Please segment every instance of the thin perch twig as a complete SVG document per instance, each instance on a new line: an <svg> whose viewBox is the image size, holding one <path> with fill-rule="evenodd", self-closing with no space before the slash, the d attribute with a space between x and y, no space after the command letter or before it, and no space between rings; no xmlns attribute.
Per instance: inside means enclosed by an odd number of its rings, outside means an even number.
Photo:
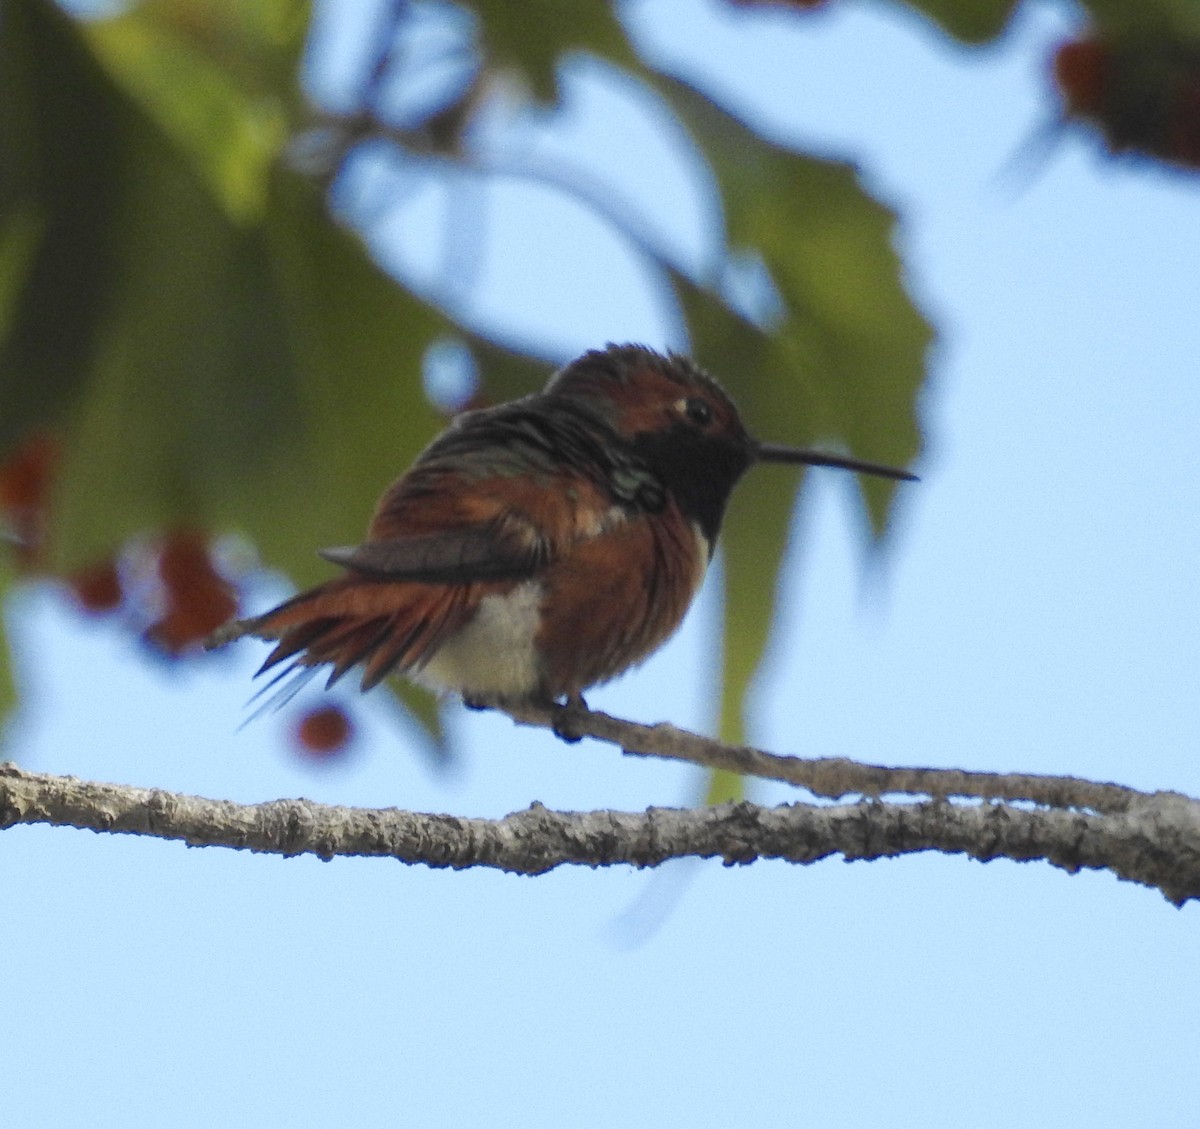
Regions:
<svg viewBox="0 0 1200 1129"><path fill-rule="evenodd" d="M505 706L502 711L519 724L547 727L570 739L588 737L618 745L625 754L682 760L711 768L793 784L823 798L838 800L851 795L875 799L888 795L911 795L942 799L956 797L991 801L1030 802L1056 808L1088 810L1117 815L1154 795L1115 784L1094 782L1079 778L913 767L894 768L839 758L804 758L780 755L745 746L731 746L665 723L642 725L589 709L527 705Z"/></svg>

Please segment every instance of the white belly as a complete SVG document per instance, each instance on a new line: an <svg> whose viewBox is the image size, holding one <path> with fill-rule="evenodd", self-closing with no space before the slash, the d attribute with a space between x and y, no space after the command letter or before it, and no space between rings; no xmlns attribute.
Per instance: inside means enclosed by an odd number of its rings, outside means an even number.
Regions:
<svg viewBox="0 0 1200 1129"><path fill-rule="evenodd" d="M482 600L474 617L462 630L445 642L420 671L411 673L414 679L436 690L451 690L470 698L524 698L536 692L540 680L534 644L539 624L542 589L538 582L531 580L523 583L506 595L490 595Z"/></svg>

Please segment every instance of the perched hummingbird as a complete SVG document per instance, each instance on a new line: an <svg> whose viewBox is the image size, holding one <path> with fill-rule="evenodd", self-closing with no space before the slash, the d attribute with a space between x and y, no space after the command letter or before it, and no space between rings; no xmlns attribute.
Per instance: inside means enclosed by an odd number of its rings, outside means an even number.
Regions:
<svg viewBox="0 0 1200 1129"><path fill-rule="evenodd" d="M833 466L896 479L914 479L905 471L849 458L760 442L748 434L732 401L718 383L687 358L634 345L611 345L579 357L554 375L541 393L458 416L379 500L364 544L320 553L344 572L258 616L228 624L211 639L214 646L246 634L277 642L258 673L290 660L296 669L331 665L329 685L360 664L364 691L395 671L436 689L457 691L470 706L523 702L583 704L582 691L643 661L676 630L701 585L733 486L756 461Z"/></svg>

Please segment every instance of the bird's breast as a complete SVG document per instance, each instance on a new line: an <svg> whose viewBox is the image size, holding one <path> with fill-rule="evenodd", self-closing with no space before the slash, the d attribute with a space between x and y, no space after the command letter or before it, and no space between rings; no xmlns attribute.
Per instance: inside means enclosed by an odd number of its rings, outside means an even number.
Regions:
<svg viewBox="0 0 1200 1129"><path fill-rule="evenodd" d="M581 538L539 570L536 576L480 598L469 620L437 648L411 675L436 689L455 691L470 699L487 700L569 696L614 677L647 657L677 629L700 586L708 563L709 545L700 530L672 506L659 515L642 515L628 520L598 519L598 534Z"/></svg>
<svg viewBox="0 0 1200 1129"><path fill-rule="evenodd" d="M694 523L687 521L673 504L658 515L641 515L579 545L546 568L540 577L543 589L542 616L534 647L543 669L543 691L553 696L568 695L612 678L646 658L677 629L702 582L708 559L708 543Z"/></svg>
<svg viewBox="0 0 1200 1129"><path fill-rule="evenodd" d="M543 587L539 580L531 579L517 584L508 591L482 596L470 620L440 646L412 677L436 690L452 690L470 699L522 699L534 694L540 689L541 677L535 641L540 627Z"/></svg>

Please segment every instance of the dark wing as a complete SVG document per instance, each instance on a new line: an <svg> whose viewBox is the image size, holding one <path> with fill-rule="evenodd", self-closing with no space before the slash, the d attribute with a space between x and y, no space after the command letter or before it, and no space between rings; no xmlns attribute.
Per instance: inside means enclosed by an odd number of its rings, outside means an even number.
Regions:
<svg viewBox="0 0 1200 1129"><path fill-rule="evenodd" d="M476 526L384 540L374 540L355 547L332 548L318 551L321 557L352 572L382 580L409 580L437 583L462 583L485 580L516 579L531 576L549 557L549 548L543 539L534 535L514 536L511 529Z"/></svg>

